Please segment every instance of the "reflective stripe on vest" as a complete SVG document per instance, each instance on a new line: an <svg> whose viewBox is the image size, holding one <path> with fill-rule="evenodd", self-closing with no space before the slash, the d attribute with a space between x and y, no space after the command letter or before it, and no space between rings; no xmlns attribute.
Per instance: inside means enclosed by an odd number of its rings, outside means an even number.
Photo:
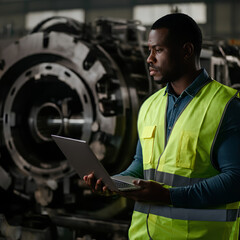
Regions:
<svg viewBox="0 0 240 240"><path fill-rule="evenodd" d="M143 213L148 214L148 213L168 218L175 219L183 220L200 221L208 221L225 222L229 222L236 221L236 220L238 216L239 209L198 209L180 208L176 208L168 206L154 205L145 204L145 203L136 202L135 205L134 210Z"/></svg>
<svg viewBox="0 0 240 240"><path fill-rule="evenodd" d="M164 172L156 171L156 169L146 169L148 170L144 170L144 179L156 179L154 180L160 183L165 183L163 184L168 185L174 187L178 187L192 185L199 182L200 182L207 178L190 178L173 174Z"/></svg>

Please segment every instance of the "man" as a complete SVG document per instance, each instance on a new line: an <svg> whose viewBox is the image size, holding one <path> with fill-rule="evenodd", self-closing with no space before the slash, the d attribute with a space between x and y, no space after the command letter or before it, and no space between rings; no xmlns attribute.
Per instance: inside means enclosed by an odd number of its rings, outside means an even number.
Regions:
<svg viewBox="0 0 240 240"><path fill-rule="evenodd" d="M240 101L237 96L237 91L221 84L211 79L205 70L200 68L200 54L202 42L202 34L194 20L187 15L178 13L167 15L157 20L153 25L149 35L149 56L147 60L151 76L157 83L167 83L166 87L155 93L144 102L140 110L138 120L138 132L140 141L138 142L135 159L126 171L120 175L129 175L145 179L133 182L142 189L121 194L136 201L129 234L129 239L164 239L168 240L199 239L209 240L216 239L238 239L239 223L238 213L240 196ZM93 174L83 177L87 184L91 186L93 190L106 190L99 179L95 182Z"/></svg>

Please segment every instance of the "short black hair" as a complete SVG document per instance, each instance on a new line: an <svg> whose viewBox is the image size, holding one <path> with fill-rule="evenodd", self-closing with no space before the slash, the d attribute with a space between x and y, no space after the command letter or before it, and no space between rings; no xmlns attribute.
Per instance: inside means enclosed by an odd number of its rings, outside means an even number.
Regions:
<svg viewBox="0 0 240 240"><path fill-rule="evenodd" d="M189 16L185 14L181 13L173 13L164 16L160 18L155 22L153 24L151 28L153 30L159 29L162 28L167 28L169 31L169 40L173 39L177 41L178 41L179 44L183 44L187 42L191 42L193 44L195 51L195 53L199 58L202 47L202 34L201 30L196 22Z"/></svg>

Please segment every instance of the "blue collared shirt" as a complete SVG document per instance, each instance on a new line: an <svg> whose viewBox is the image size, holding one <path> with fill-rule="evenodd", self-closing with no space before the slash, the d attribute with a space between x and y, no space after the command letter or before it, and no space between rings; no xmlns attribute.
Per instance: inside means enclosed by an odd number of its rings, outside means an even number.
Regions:
<svg viewBox="0 0 240 240"><path fill-rule="evenodd" d="M182 187L178 187L170 189L170 193L172 204L176 207L198 208L227 203L238 201L240 200L240 120L240 100L235 97L230 103L227 109L220 128L213 150L213 158L219 171L219 174L213 177L191 186ZM165 94L168 94L167 125L167 140L171 132L173 126L179 115L191 100L204 85L211 81L206 71L204 69L188 88L184 90L180 96L176 96L173 91L170 84L167 86ZM129 175L141 178L143 178L143 164L141 143L138 141L134 160L127 170L121 173L121 175Z"/></svg>
<svg viewBox="0 0 240 240"><path fill-rule="evenodd" d="M204 85L205 85L210 81L212 81L205 70L203 70L200 74L188 88L183 91L181 95L177 97L174 93L172 88L170 84L167 85L165 92L165 94L168 94L168 100L167 119L167 139L168 139L174 124L180 114L186 106L194 97Z"/></svg>

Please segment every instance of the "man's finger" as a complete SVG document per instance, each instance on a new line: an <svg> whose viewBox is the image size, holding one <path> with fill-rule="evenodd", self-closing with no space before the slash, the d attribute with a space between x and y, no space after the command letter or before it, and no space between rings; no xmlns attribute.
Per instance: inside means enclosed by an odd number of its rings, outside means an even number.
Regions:
<svg viewBox="0 0 240 240"><path fill-rule="evenodd" d="M91 187L92 190L94 190L95 186L95 178L93 173L92 173L88 175L87 178L87 185Z"/></svg>
<svg viewBox="0 0 240 240"><path fill-rule="evenodd" d="M101 191L103 186L102 179L98 179L96 182L95 189L97 191Z"/></svg>
<svg viewBox="0 0 240 240"><path fill-rule="evenodd" d="M140 179L136 180L135 180L132 182L136 185L140 186L141 187L145 187L148 182Z"/></svg>
<svg viewBox="0 0 240 240"><path fill-rule="evenodd" d="M103 186L103 192L109 191L108 190L107 186Z"/></svg>

